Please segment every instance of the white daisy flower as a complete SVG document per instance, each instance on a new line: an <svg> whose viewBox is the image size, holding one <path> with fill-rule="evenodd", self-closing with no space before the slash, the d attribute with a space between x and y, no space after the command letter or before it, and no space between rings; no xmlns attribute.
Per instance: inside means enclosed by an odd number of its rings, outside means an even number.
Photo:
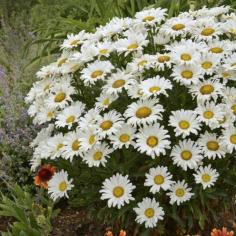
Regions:
<svg viewBox="0 0 236 236"><path fill-rule="evenodd" d="M185 85L197 84L199 83L199 79L202 79L203 75L203 71L200 66L201 65L180 65L180 66L175 65L173 68L173 71L171 75L175 81L179 82L180 84Z"/></svg>
<svg viewBox="0 0 236 236"><path fill-rule="evenodd" d="M132 61L127 64L126 70L133 73L145 71L143 70L148 69L152 67L153 67L153 60L154 60L153 56L148 54L145 54L134 58Z"/></svg>
<svg viewBox="0 0 236 236"><path fill-rule="evenodd" d="M44 66L36 73L36 77L40 79L44 79L51 78L56 75L58 70L57 68L57 64L55 63L51 63L51 64Z"/></svg>
<svg viewBox="0 0 236 236"><path fill-rule="evenodd" d="M97 123L96 125L97 119L97 117L101 116L100 115L99 110L95 108L89 110L88 111L82 118L81 116L78 123L78 127L82 130L87 130L88 127L95 128L97 128Z"/></svg>
<svg viewBox="0 0 236 236"><path fill-rule="evenodd" d="M104 86L103 87L103 91L104 91L109 94L115 94L115 95L122 92L123 88L124 89L128 90L127 89L134 84L134 80L132 79L132 75L127 73L125 72L127 71L118 70L117 72L112 74L110 78L107 80L107 84Z"/></svg>
<svg viewBox="0 0 236 236"><path fill-rule="evenodd" d="M102 92L99 97L96 98L97 102L95 104L95 109L100 110L98 111L103 111L109 107L113 102L117 100L119 96L115 94L109 94L105 92Z"/></svg>
<svg viewBox="0 0 236 236"><path fill-rule="evenodd" d="M49 152L49 155L51 159L55 159L61 156L62 154L62 148L64 145L64 138L63 134L59 133L59 134L53 136L48 139L47 140L45 147L45 152Z"/></svg>
<svg viewBox="0 0 236 236"><path fill-rule="evenodd" d="M84 160L89 167L93 167L94 166L99 167L100 165L105 166L106 163L108 158L110 158L109 154L113 152L113 149L110 149L109 146L104 143L103 143L96 145L91 148L93 149L91 149L82 156L83 162Z"/></svg>
<svg viewBox="0 0 236 236"><path fill-rule="evenodd" d="M103 80L107 74L111 72L112 69L114 69L114 66L108 61L96 61L90 64L85 68L81 71L81 79L84 81L85 85L91 85L95 83L95 82L99 80Z"/></svg>
<svg viewBox="0 0 236 236"><path fill-rule="evenodd" d="M59 113L56 108L48 108L47 105L43 105L45 106L41 106L39 110L37 111L36 115L33 120L33 123L36 124L43 124L47 122L51 121L56 118L57 114Z"/></svg>
<svg viewBox="0 0 236 236"><path fill-rule="evenodd" d="M100 142L100 140L98 136L96 128L92 126L88 126L87 129L79 130L78 129L79 135L79 137L81 149L86 151L90 149L95 145L99 144Z"/></svg>
<svg viewBox="0 0 236 236"><path fill-rule="evenodd" d="M206 101L212 99L216 101L218 97L223 95L222 92L222 88L223 88L222 84L216 81L212 80L205 80L204 82L200 82L199 84L191 86L190 89L189 89L192 94L192 96L197 98L198 101Z"/></svg>
<svg viewBox="0 0 236 236"><path fill-rule="evenodd" d="M198 63L200 59L200 48L204 48L204 45L202 44L198 44L190 40L184 41L186 40L181 40L180 42L176 44L175 42L173 46L172 45L165 47L171 50L170 54L172 59L175 64L182 65L194 65Z"/></svg>
<svg viewBox="0 0 236 236"><path fill-rule="evenodd" d="M71 106L67 107L61 112L56 116L56 121L55 123L56 127L68 127L68 129L71 129L72 125L78 122L79 119L82 113L84 112L85 106L82 102L76 101L78 102L73 103Z"/></svg>
<svg viewBox="0 0 236 236"><path fill-rule="evenodd" d="M137 81L135 81L133 85L127 89L127 92L129 97L134 99L138 98L141 99L139 98L144 98L144 94L143 93L139 87L140 83Z"/></svg>
<svg viewBox="0 0 236 236"><path fill-rule="evenodd" d="M165 94L163 95L168 96L167 92L165 91L170 89L171 91L172 87L172 83L168 80L163 78L163 77L155 76L157 77L149 78L145 80L140 83L140 89L144 96L148 98L152 96L156 96L160 94Z"/></svg>
<svg viewBox="0 0 236 236"><path fill-rule="evenodd" d="M163 71L167 68L171 68L172 64L172 60L170 54L168 53L157 53L154 59L153 63L155 67L157 67L158 70Z"/></svg>
<svg viewBox="0 0 236 236"><path fill-rule="evenodd" d="M216 69L220 61L219 57L218 57L213 54L207 53L203 53L199 61L202 69L206 75L211 75L215 73L215 69Z"/></svg>
<svg viewBox="0 0 236 236"><path fill-rule="evenodd" d="M213 41L208 42L208 49L209 53L211 53L214 57L215 58L222 59L225 55L229 55L230 54L232 49L231 48L231 41L227 40L223 40L221 41L217 40L213 40Z"/></svg>
<svg viewBox="0 0 236 236"><path fill-rule="evenodd" d="M196 178L195 179L196 183L202 184L204 190L205 189L209 187L214 186L215 183L219 176L219 174L216 169L214 169L210 166L212 165L210 165L203 167L204 166L200 166L198 170L195 172L197 173L192 175Z"/></svg>
<svg viewBox="0 0 236 236"><path fill-rule="evenodd" d="M61 171L54 174L51 180L48 181L48 193L49 193L51 198L55 201L60 198L65 197L69 197L67 192L71 190L74 186L72 183L73 180L71 178L69 181L68 177L68 173L66 171L62 170Z"/></svg>
<svg viewBox="0 0 236 236"><path fill-rule="evenodd" d="M98 124L97 133L100 138L105 138L104 137L112 135L117 132L124 122L122 116L117 112L113 110L112 110L102 116L98 116L97 119L97 126Z"/></svg>
<svg viewBox="0 0 236 236"><path fill-rule="evenodd" d="M222 120L224 116L224 111L222 111L221 106L217 106L219 105L214 103L216 102L211 102L207 101L206 103L198 103L198 105L196 109L195 110L196 115L198 115L197 118L198 121L201 122L205 123L207 125L212 129L218 128L219 126L219 120Z"/></svg>
<svg viewBox="0 0 236 236"><path fill-rule="evenodd" d="M52 78L47 78L42 80L41 80L34 83L32 88L30 90L25 99L25 100L27 103L31 103L36 99L40 97L43 97L49 94L50 89L53 84L53 82Z"/></svg>
<svg viewBox="0 0 236 236"><path fill-rule="evenodd" d="M100 57L103 56L108 57L113 50L114 50L113 43L108 41L103 41L105 42L98 42L96 45L96 49L98 50L98 54Z"/></svg>
<svg viewBox="0 0 236 236"><path fill-rule="evenodd" d="M68 77L64 77L66 78L62 78L58 81L55 81L52 88L50 89L50 93L48 98L45 101L46 105L50 108L64 108L69 102L73 102L72 101L71 95L75 93L75 89L72 85L71 87L71 79Z"/></svg>
<svg viewBox="0 0 236 236"><path fill-rule="evenodd" d="M146 40L146 36L148 35L144 34L138 33L134 31L135 32L130 33L127 38L120 39L116 42L114 46L116 47L117 51L117 52L121 53L125 52L125 56L132 52L141 51L143 47L147 45L148 44L148 40Z"/></svg>
<svg viewBox="0 0 236 236"><path fill-rule="evenodd" d="M223 131L223 136L221 138L221 143L226 146L228 152L231 153L235 150L236 150L236 128L233 126L228 128Z"/></svg>
<svg viewBox="0 0 236 236"><path fill-rule="evenodd" d="M125 124L115 133L115 134L109 137L114 148L117 149L117 148L120 149L123 147L128 148L131 144L133 147L134 143L135 133L136 129L129 125Z"/></svg>
<svg viewBox="0 0 236 236"><path fill-rule="evenodd" d="M161 26L160 31L161 32L162 32L166 35L173 37L171 38L176 38L177 36L182 35L182 37L183 37L192 30L193 23L194 23L190 18L186 18L172 17L173 18L169 19Z"/></svg>
<svg viewBox="0 0 236 236"><path fill-rule="evenodd" d="M137 101L130 104L127 109L124 113L125 118L128 119L127 123L132 125L134 126L138 126L146 124L151 124L162 118L161 112L165 111L164 110L162 105L158 104L159 100L155 98L156 99L141 100Z"/></svg>
<svg viewBox="0 0 236 236"><path fill-rule="evenodd" d="M106 179L103 183L102 189L99 192L102 194L101 199L104 200L108 199L108 207L117 207L119 210L125 203L127 204L134 199L131 194L132 192L136 187L132 184L128 178L128 175L124 176L118 173L117 174L112 176L112 177Z"/></svg>
<svg viewBox="0 0 236 236"><path fill-rule="evenodd" d="M220 23L216 23L213 18L208 18L207 20L203 19L198 20L193 28L192 34L194 39L195 38L197 41L201 41L203 40L207 41L211 41L214 39L218 39L219 35L223 34L222 26Z"/></svg>
<svg viewBox="0 0 236 236"><path fill-rule="evenodd" d="M169 139L170 137L167 130L165 130L162 125L161 127L158 123L154 125L148 126L144 126L142 129L141 127L139 131L136 135L136 142L135 146L137 150L141 153L145 153L150 156L153 158L151 159L153 159L161 154L165 155L166 153L166 149L170 148L171 141L170 143Z"/></svg>
<svg viewBox="0 0 236 236"><path fill-rule="evenodd" d="M75 34L71 34L67 35L67 39L65 39L61 46L61 49L72 49L83 43L87 38L87 33L83 30L84 31L80 31L79 34L73 35Z"/></svg>
<svg viewBox="0 0 236 236"><path fill-rule="evenodd" d="M191 134L192 133L196 135L197 134L199 129L200 131L201 125L197 119L197 115L191 110L186 110L180 109L182 110L172 111L172 114L169 119L169 125L175 128L174 131L175 131L177 136L183 135L181 136L184 138Z"/></svg>
<svg viewBox="0 0 236 236"><path fill-rule="evenodd" d="M197 142L203 155L209 158L209 159L213 159L213 160L218 157L218 158L222 158L225 156L226 152L224 147L220 141L216 134L205 132L205 133L201 135Z"/></svg>
<svg viewBox="0 0 236 236"><path fill-rule="evenodd" d="M135 15L135 18L139 20L145 24L150 25L152 25L156 23L158 24L165 19L167 9L156 8L152 8L150 9L143 10L139 12L138 11Z"/></svg>
<svg viewBox="0 0 236 236"><path fill-rule="evenodd" d="M154 199L149 198L145 198L142 200L143 201L138 203L138 207L135 207L134 210L136 212L137 216L135 220L140 224L141 224L145 223L145 227L148 228L155 228L159 220L163 220L164 214L165 214L162 207L160 207L159 203L153 198Z"/></svg>
<svg viewBox="0 0 236 236"><path fill-rule="evenodd" d="M178 166L182 167L183 170L187 171L187 168L192 169L196 169L203 158L199 149L199 147L194 141L190 140L182 140L184 141L180 141L178 145L174 146L172 150L170 155L172 158L174 164Z"/></svg>
<svg viewBox="0 0 236 236"><path fill-rule="evenodd" d="M146 178L145 181L144 186L148 186L151 187L150 190L150 192L154 194L158 192L162 189L166 191L167 190L168 190L173 182L171 179L172 179L172 176L168 171L167 167L163 166L158 166L155 168L151 168L148 173L145 174Z"/></svg>
<svg viewBox="0 0 236 236"><path fill-rule="evenodd" d="M186 184L185 180L181 180L183 181L178 181L171 185L170 193L169 191L167 194L170 198L170 203L172 206L175 202L178 206L179 205L184 202L189 201L194 194L190 192L192 189L188 187L187 182Z"/></svg>
<svg viewBox="0 0 236 236"><path fill-rule="evenodd" d="M72 161L73 157L77 156L81 156L83 150L81 148L81 142L79 138L80 137L80 133L78 130L76 131L69 132L65 135L64 140L64 145L62 148L62 157L71 161Z"/></svg>

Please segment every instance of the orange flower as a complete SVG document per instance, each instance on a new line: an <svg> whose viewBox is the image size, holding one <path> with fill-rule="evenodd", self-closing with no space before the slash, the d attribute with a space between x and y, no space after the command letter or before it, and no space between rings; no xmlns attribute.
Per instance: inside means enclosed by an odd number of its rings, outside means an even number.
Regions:
<svg viewBox="0 0 236 236"><path fill-rule="evenodd" d="M105 236L113 236L113 233L110 231L108 231Z"/></svg>
<svg viewBox="0 0 236 236"><path fill-rule="evenodd" d="M122 230L121 230L119 234L119 236L126 236L126 231ZM107 236L113 236L113 233L110 231L109 231L104 235Z"/></svg>
<svg viewBox="0 0 236 236"><path fill-rule="evenodd" d="M121 229L119 236L126 236L126 231L122 230Z"/></svg>
<svg viewBox="0 0 236 236"><path fill-rule="evenodd" d="M49 164L47 165L45 165L41 167L37 174L34 178L34 184L37 186L41 186L39 187L46 188L47 190L48 186L48 182L52 177L54 174L56 170L56 167Z"/></svg>
<svg viewBox="0 0 236 236"><path fill-rule="evenodd" d="M228 232L230 231L227 231L227 228L223 227L222 230L218 229L213 229L211 233L211 236L234 236L234 232L232 231Z"/></svg>

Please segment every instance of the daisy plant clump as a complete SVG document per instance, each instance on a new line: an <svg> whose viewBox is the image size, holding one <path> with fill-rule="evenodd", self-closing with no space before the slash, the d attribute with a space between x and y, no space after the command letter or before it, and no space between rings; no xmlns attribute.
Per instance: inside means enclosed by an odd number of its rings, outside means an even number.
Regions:
<svg viewBox="0 0 236 236"><path fill-rule="evenodd" d="M176 17L167 18L167 9L153 8L137 12L134 18L114 18L104 26L98 27L94 33L82 31L75 35L69 35L61 46L62 53L56 61L40 69L37 73L37 79L25 100L30 104L28 112L35 124L45 124L43 128L31 145L35 150L31 161L32 171L39 171L35 181L37 185L46 187L51 198L55 200L71 195L92 205L96 203L103 211L103 219L112 218L119 218L120 228L128 228L126 224L133 224L134 220L145 228L156 228L171 217L182 226L192 228L195 218L202 229L207 218L203 215L210 214L209 207L215 203L211 200L226 196L222 193L228 189L232 192L234 186L230 184L230 171L234 169L236 148L236 90L235 86L236 74L236 15L229 7L203 8L197 11L185 12ZM47 164L55 167L43 166ZM122 222L121 215L125 215Z"/></svg>

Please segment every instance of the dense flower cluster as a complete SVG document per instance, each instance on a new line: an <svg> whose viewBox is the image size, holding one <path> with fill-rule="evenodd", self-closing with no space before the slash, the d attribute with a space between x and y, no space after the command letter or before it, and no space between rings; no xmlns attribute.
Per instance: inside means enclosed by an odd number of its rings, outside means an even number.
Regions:
<svg viewBox="0 0 236 236"><path fill-rule="evenodd" d="M163 206L158 200L158 194L165 191L170 203L179 205L191 199L194 195L193 187L197 184L204 189L214 186L219 176L219 171L215 167L216 161L236 152L236 89L234 85L236 78L236 45L234 41L236 33L236 16L229 7L218 7L210 9L204 8L199 10L182 13L177 17L167 18L166 9L147 9L137 13L134 18L114 18L104 26L98 27L94 34L83 31L76 35L69 35L61 45L62 53L56 62L42 68L37 74L39 80L34 84L25 101L31 104L28 112L36 124L49 124L38 135L32 144L34 151L31 170L35 170L44 161L65 159L73 163L73 158L79 158L91 168L104 168L115 151L119 149L132 149L144 159L159 160L147 172L143 183L150 191L151 197L144 197L133 210L137 214L136 221L148 228L155 227L158 221L163 219L165 214ZM132 173L125 175L114 170L115 174L101 183L100 191L102 200L106 200L109 207L121 208L135 199L135 191L139 191L132 179ZM47 183L48 191L54 200L64 196L68 197L67 193L74 186L66 171L59 169ZM185 178L185 174L181 176L175 174L176 169L181 169L184 173L191 173L192 179Z"/></svg>

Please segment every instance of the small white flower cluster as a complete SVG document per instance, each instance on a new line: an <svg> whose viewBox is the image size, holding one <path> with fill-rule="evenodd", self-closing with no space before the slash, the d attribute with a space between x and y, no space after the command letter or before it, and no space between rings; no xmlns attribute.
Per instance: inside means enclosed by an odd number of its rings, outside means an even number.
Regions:
<svg viewBox="0 0 236 236"><path fill-rule="evenodd" d="M33 86L26 98L27 102L31 104L28 111L35 124L49 124L47 128L43 129L32 144L35 150L32 162L32 171L40 165L41 160L62 158L71 161L78 157L90 167L105 167L113 152L119 149L133 149L147 160L147 156L153 159L158 158L160 165L154 166L146 174L145 186L150 187L150 194L157 194L161 191L167 191L171 204L180 204L190 199L194 194L189 186L188 180L168 169L185 171L195 178L195 182L202 185L203 189L213 186L219 175L218 171L212 167L217 160L235 152L236 148L236 85L236 16L229 7L224 7L204 8L199 10L182 13L177 17L167 19L166 9L147 9L137 13L134 18L114 18L104 26L98 27L95 33L88 33L83 31L76 35L69 35L61 46L62 54L56 62L42 68L37 74L39 80ZM135 187L130 181L129 176L117 173L104 181L101 191L101 199L107 199L109 207L119 208L135 199L132 194ZM155 199L145 197L134 209L137 215L136 222L145 223L145 227L155 227L158 221L164 218L164 210ZM68 179L67 173L63 171L53 177L49 184L49 192L54 199L64 196L73 186Z"/></svg>

